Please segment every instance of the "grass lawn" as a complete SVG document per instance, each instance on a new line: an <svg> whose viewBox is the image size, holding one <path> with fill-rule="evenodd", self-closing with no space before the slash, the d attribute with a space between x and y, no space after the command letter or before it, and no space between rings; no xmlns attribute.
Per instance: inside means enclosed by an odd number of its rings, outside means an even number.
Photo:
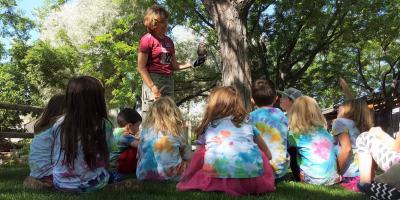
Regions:
<svg viewBox="0 0 400 200"><path fill-rule="evenodd" d="M113 200L144 199L148 200L153 199L193 199L232 199L232 197L219 193L187 192L176 192L174 183L161 183L145 182L144 185L143 190L139 191L113 192L105 192L101 191L88 194L71 194L61 193L53 190L45 191L39 191L24 189L22 185L22 181L29 172L29 168L24 165L18 165L14 166L0 166L0 200L18 200L22 199L37 200L45 200L49 199L62 200L66 199L81 200L85 199L90 200L96 200L109 199ZM280 199L284 200L295 199L309 199L328 200L332 199L349 200L366 199L363 195L346 191L337 186L333 187L315 186L298 183L288 182L282 182L277 185L277 189L275 193L266 194L261 196L255 196L241 197L236 199L255 199L259 200L264 199L268 200L273 199Z"/></svg>

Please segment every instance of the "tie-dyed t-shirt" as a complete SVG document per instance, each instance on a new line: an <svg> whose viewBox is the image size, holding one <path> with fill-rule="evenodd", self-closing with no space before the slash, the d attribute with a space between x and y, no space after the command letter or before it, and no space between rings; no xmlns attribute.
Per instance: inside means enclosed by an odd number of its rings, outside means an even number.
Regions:
<svg viewBox="0 0 400 200"><path fill-rule="evenodd" d="M287 151L288 120L284 113L278 108L270 107L262 107L257 109L250 113L250 122L253 128L255 135L261 135L271 152L272 156L270 163L275 173L275 178L280 178L284 176L288 171L289 165L289 155Z"/></svg>
<svg viewBox="0 0 400 200"><path fill-rule="evenodd" d="M297 160L301 170L304 174L304 181L308 183L316 184L321 185L330 185L334 184L338 177L337 172L336 156L333 142L334 142L333 136L327 132L326 128L320 127L313 131L305 133L294 133L289 131L289 145L297 148L298 152Z"/></svg>
<svg viewBox="0 0 400 200"><path fill-rule="evenodd" d="M332 135L335 136L335 143L337 151L337 155L339 153L340 149L340 144L338 140L338 136L343 133L347 133L349 136L351 144L352 152L347 160L345 168L345 172L343 173L343 177L354 177L359 176L358 158L357 153L356 140L360 133L356 126L355 125L354 121L349 119L343 118L338 118L333 122L332 129Z"/></svg>
<svg viewBox="0 0 400 200"><path fill-rule="evenodd" d="M110 165L114 167L115 166L116 166L117 161L121 153L131 147L131 143L137 139L132 135L130 134L124 134L125 129L123 128L117 128L113 130L114 142L112 145L112 153L110 153Z"/></svg>
<svg viewBox="0 0 400 200"><path fill-rule="evenodd" d="M186 166L183 160L188 160L189 158L184 156L190 155L190 148L187 142L187 137L184 136L180 137L176 137L170 134L156 133L151 129L142 129L140 133L140 140L138 149L139 153L139 159L136 174L138 180L151 180L162 181L166 180L175 181L179 181L182 174Z"/></svg>
<svg viewBox="0 0 400 200"><path fill-rule="evenodd" d="M100 189L104 187L108 184L109 178L109 174L106 168L106 164L104 160L98 159L95 169L91 170L87 164L84 157L84 153L82 148L79 144L78 150L78 154L74 162L74 167L69 167L64 159L64 152L61 148L60 136L61 134L60 130L60 126L64 118L59 119L53 127L53 132L51 133L55 135L55 140L53 152L53 161L54 165L53 172L53 183L56 188L62 191L75 192L89 192L94 191ZM113 142L112 127L111 123L106 120L105 125L106 140L110 151L111 151L111 146Z"/></svg>
<svg viewBox="0 0 400 200"><path fill-rule="evenodd" d="M46 130L35 135L30 145L29 158L30 176L40 179L46 176L48 176L52 175L52 169L53 169L51 161L51 154L52 146L54 143L54 138L52 134L51 135L52 129L50 128Z"/></svg>
<svg viewBox="0 0 400 200"><path fill-rule="evenodd" d="M203 171L208 175L212 177L223 178L251 178L260 176L264 173L263 162L260 150L254 142L254 136L252 126L248 123L242 123L240 127L236 127L232 122L230 117L226 117L213 122L209 125L204 133L206 145L206 151L204 160Z"/></svg>

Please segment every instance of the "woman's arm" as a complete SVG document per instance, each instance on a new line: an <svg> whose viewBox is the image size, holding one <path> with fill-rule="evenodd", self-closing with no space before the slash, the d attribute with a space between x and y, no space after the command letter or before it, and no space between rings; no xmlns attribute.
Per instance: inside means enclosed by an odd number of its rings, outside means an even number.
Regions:
<svg viewBox="0 0 400 200"><path fill-rule="evenodd" d="M155 97L156 98L161 96L161 94L158 88L155 84L151 78L146 66L148 59L148 54L139 51L138 56L138 65L137 69L141 76L144 82L150 89L153 93Z"/></svg>
<svg viewBox="0 0 400 200"><path fill-rule="evenodd" d="M350 138L348 133L344 132L337 136L340 144L340 149L337 160L338 164L338 170L339 174L342 174L344 171L346 166L345 166L350 154L351 150L351 143Z"/></svg>
<svg viewBox="0 0 400 200"><path fill-rule="evenodd" d="M268 147L265 142L260 135L256 135L255 137L254 135L254 141L258 146L265 154L268 158L270 160L272 159L272 155Z"/></svg>
<svg viewBox="0 0 400 200"><path fill-rule="evenodd" d="M192 67L192 65L188 63L182 64L183 63L178 63L176 59L176 57L174 54L172 57L172 66L174 71L176 71L186 69Z"/></svg>

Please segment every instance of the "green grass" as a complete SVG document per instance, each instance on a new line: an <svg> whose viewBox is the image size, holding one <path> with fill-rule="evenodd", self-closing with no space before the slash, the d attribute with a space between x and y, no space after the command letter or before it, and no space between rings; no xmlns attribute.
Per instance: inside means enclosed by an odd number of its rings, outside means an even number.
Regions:
<svg viewBox="0 0 400 200"><path fill-rule="evenodd" d="M28 166L23 166L4 166L0 167L0 200L20 200L18 199L41 200L67 200L65 199L81 200L85 199L90 200L99 200L106 199L117 200L146 199L144 200L157 199L163 200L170 199L189 199L193 200L198 199L233 199L231 197L221 193L187 192L177 192L174 183L161 183L145 182L142 191L110 192L100 191L88 194L70 194L58 192L54 190L42 191L29 190L22 187L22 182L29 172ZM280 199L284 200L295 199L309 199L328 200L332 199L349 200L366 199L363 195L357 193L349 192L336 186L332 187L316 186L298 183L288 182L285 181L278 184L276 192L259 196L249 196L237 198L238 199L254 199L261 200Z"/></svg>

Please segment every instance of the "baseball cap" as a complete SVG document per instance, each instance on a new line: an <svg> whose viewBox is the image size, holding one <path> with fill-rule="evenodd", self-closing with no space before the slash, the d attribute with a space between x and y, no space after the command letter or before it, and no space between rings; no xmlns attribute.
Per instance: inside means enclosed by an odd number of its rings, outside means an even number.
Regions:
<svg viewBox="0 0 400 200"><path fill-rule="evenodd" d="M303 96L302 92L294 88L290 87L291 88L286 89L283 91L281 91L277 90L278 93L282 95L286 96L290 99L294 101L296 99L299 97Z"/></svg>

